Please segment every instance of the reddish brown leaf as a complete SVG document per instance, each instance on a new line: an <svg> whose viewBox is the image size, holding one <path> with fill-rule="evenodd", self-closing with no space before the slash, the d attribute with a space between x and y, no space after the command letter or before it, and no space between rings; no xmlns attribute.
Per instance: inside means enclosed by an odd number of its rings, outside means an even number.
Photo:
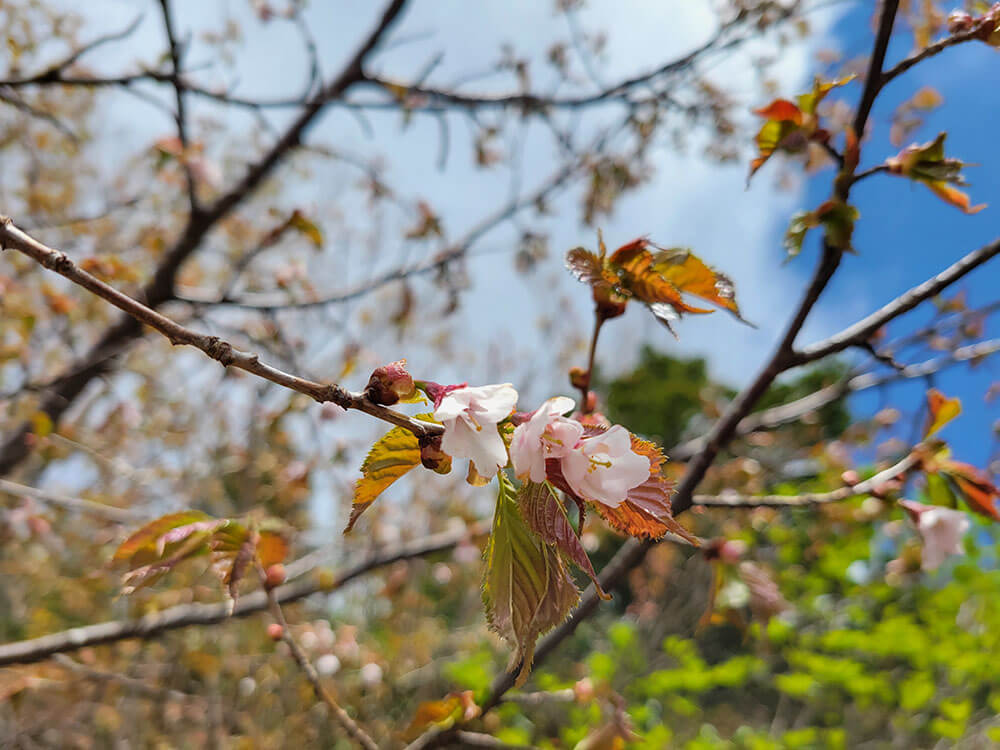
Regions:
<svg viewBox="0 0 1000 750"><path fill-rule="evenodd" d="M1000 488L993 484L987 475L975 467L966 463L950 460L940 462L940 473L944 474L957 488L963 499L972 510L995 521L1000 521L1000 511L997 507L997 502L1000 497Z"/></svg>
<svg viewBox="0 0 1000 750"><path fill-rule="evenodd" d="M599 595L604 599L612 598L601 587L591 561L569 521L566 510L550 485L525 482L519 489L516 498L522 515L530 528L546 543L555 547L567 558L583 570L592 580Z"/></svg>

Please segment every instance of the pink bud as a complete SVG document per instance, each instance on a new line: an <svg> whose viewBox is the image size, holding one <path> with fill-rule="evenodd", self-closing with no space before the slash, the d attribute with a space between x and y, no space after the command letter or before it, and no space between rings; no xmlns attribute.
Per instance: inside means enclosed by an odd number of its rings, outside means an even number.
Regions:
<svg viewBox="0 0 1000 750"><path fill-rule="evenodd" d="M366 397L374 403L388 406L412 397L416 394L416 389L412 378L406 369L406 360L402 359L380 367L373 372L365 390Z"/></svg>

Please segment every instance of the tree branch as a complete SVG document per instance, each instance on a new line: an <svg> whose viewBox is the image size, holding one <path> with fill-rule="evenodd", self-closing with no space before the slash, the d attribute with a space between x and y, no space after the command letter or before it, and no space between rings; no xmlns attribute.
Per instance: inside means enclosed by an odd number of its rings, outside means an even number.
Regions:
<svg viewBox="0 0 1000 750"><path fill-rule="evenodd" d="M857 484L822 493L806 493L798 495L744 495L732 494L710 495L694 495L693 505L705 507L751 508L762 507L798 507L827 504L869 494L887 481L899 478L917 466L920 462L913 454L914 447L905 458L888 468Z"/></svg>
<svg viewBox="0 0 1000 750"><path fill-rule="evenodd" d="M32 639L0 645L0 666L34 663L48 658L54 654L67 652L90 646L111 643L133 638L150 639L170 630L192 626L214 625L235 617L244 617L267 609L268 601L263 591L255 591L239 598L231 614L226 603L200 603L180 605L134 619L115 620L71 629ZM275 589L276 599L282 604L296 601L320 592L329 593L370 572L402 560L413 559L451 550L460 543L489 532L489 524L478 524L456 532L443 532L405 543L393 549L381 550L341 572L331 581L322 581L318 575L302 580L293 580ZM287 566L289 579L311 572L314 558L309 556Z"/></svg>
<svg viewBox="0 0 1000 750"><path fill-rule="evenodd" d="M321 403L332 402L346 409L355 409L398 426L404 427L418 436L441 434L443 429L441 425L420 421L370 401L363 393L351 393L337 384L324 384L302 378L261 362L257 354L242 351L218 337L199 333L178 323L105 283L77 266L62 252L48 247L21 231L6 218L0 216L0 248L16 250L30 257L46 268L55 272L105 300L142 323L160 332L174 345L187 345L195 347L224 366L240 369L279 385L304 394Z"/></svg>
<svg viewBox="0 0 1000 750"><path fill-rule="evenodd" d="M878 330L890 321L911 310L922 302L934 296L976 268L987 262L1000 252L1000 238L987 245L971 252L938 274L901 295L874 313L837 334L807 347L792 355L795 366L805 364L844 350L852 346L864 344Z"/></svg>
<svg viewBox="0 0 1000 750"><path fill-rule="evenodd" d="M982 33L982 24L978 24L971 29L952 35L930 45L899 62L893 67L883 73L881 77L880 88L884 86L920 62L936 55L948 48L969 41L981 38Z"/></svg>
<svg viewBox="0 0 1000 750"><path fill-rule="evenodd" d="M301 137L328 103L342 96L345 91L364 77L363 63L402 11L406 0L392 0L371 32L335 79L321 90L292 122L283 134L259 160L248 168L243 178L228 192L202 211L192 213L185 228L172 248L168 250L140 296L148 307L155 308L174 298L174 283L178 270L198 247L211 229L253 193L288 153L300 143ZM55 424L89 383L108 369L113 358L142 335L143 329L139 322L130 316L125 316L105 330L82 360L69 368L69 372L38 406ZM32 423L26 420L0 447L0 476L6 475L29 455Z"/></svg>
<svg viewBox="0 0 1000 750"><path fill-rule="evenodd" d="M266 572L259 570L260 578L265 590L268 607L272 617L281 630L281 639L288 647L293 658L305 674L319 700L326 704L331 711L335 719L348 735L366 750L378 750L376 743L350 716L324 687L318 673L306 654L293 636L291 632L274 589L267 586Z"/></svg>
<svg viewBox="0 0 1000 750"><path fill-rule="evenodd" d="M94 515L103 519L121 523L130 522L145 516L133 510L112 506L86 499L66 496L42 490L13 482L0 478L0 492L16 497L25 497L49 505L72 511L78 511Z"/></svg>

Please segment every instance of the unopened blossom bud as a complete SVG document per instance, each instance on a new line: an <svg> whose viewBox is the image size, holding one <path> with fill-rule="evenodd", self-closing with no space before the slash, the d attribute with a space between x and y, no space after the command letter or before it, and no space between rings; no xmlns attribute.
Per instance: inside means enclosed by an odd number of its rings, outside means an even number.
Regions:
<svg viewBox="0 0 1000 750"><path fill-rule="evenodd" d="M580 389L586 388L589 380L589 373L580 367L575 366L569 369L569 377L571 385L575 388Z"/></svg>
<svg viewBox="0 0 1000 750"><path fill-rule="evenodd" d="M285 582L286 578L286 573L284 565L280 563L269 565L265 573L265 586L269 589L279 586Z"/></svg>
<svg viewBox="0 0 1000 750"><path fill-rule="evenodd" d="M593 391L588 391L584 404L584 412L587 413L593 412L597 406L597 394Z"/></svg>
<svg viewBox="0 0 1000 750"><path fill-rule="evenodd" d="M406 360L402 359L377 368L372 374L366 387L365 392L366 397L374 403L388 406L412 397L416 394L416 389L412 378L406 369Z"/></svg>
<svg viewBox="0 0 1000 750"><path fill-rule="evenodd" d="M420 450L421 462L424 467L440 474L447 474L451 471L452 465L452 458L441 449L442 436L438 435L420 438Z"/></svg>
<svg viewBox="0 0 1000 750"><path fill-rule="evenodd" d="M270 639L274 641L278 641L282 640L284 633L283 627L277 623L270 623L267 628L267 634Z"/></svg>
<svg viewBox="0 0 1000 750"><path fill-rule="evenodd" d="M595 686L590 678L586 677L574 683L573 690L575 700L579 703L586 703L594 699L595 693Z"/></svg>
<svg viewBox="0 0 1000 750"><path fill-rule="evenodd" d="M965 32L971 29L975 22L973 18L969 13L959 10L955 10L950 13L947 20L947 26L949 33L954 34Z"/></svg>

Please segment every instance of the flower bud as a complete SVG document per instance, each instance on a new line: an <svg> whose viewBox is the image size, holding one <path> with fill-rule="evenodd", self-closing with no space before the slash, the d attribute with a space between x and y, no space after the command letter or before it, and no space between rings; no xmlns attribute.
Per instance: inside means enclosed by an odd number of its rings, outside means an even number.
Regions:
<svg viewBox="0 0 1000 750"><path fill-rule="evenodd" d="M420 438L420 450L421 462L424 467L440 474L447 474L451 471L452 465L452 461L451 456L443 452L441 448L442 436L439 435Z"/></svg>
<svg viewBox="0 0 1000 750"><path fill-rule="evenodd" d="M573 366L569 371L569 377L571 385L575 388L579 389L583 389L587 387L589 379L589 374L581 367Z"/></svg>
<svg viewBox="0 0 1000 750"><path fill-rule="evenodd" d="M372 374L365 390L365 396L374 403L388 406L395 404L399 401L408 399L416 395L416 389L412 378L406 369L406 360L402 359L377 368Z"/></svg>
<svg viewBox="0 0 1000 750"><path fill-rule="evenodd" d="M277 623L270 623L267 628L267 634L270 639L274 641L278 641L282 640L284 633L283 627Z"/></svg>
<svg viewBox="0 0 1000 750"><path fill-rule="evenodd" d="M959 10L955 10L950 13L947 20L947 26L949 33L954 34L965 32L970 30L974 24L974 19L969 13Z"/></svg>
<svg viewBox="0 0 1000 750"><path fill-rule="evenodd" d="M279 586L285 582L286 578L286 573L284 565L280 563L270 565L266 570L265 575L265 586L269 589Z"/></svg>

